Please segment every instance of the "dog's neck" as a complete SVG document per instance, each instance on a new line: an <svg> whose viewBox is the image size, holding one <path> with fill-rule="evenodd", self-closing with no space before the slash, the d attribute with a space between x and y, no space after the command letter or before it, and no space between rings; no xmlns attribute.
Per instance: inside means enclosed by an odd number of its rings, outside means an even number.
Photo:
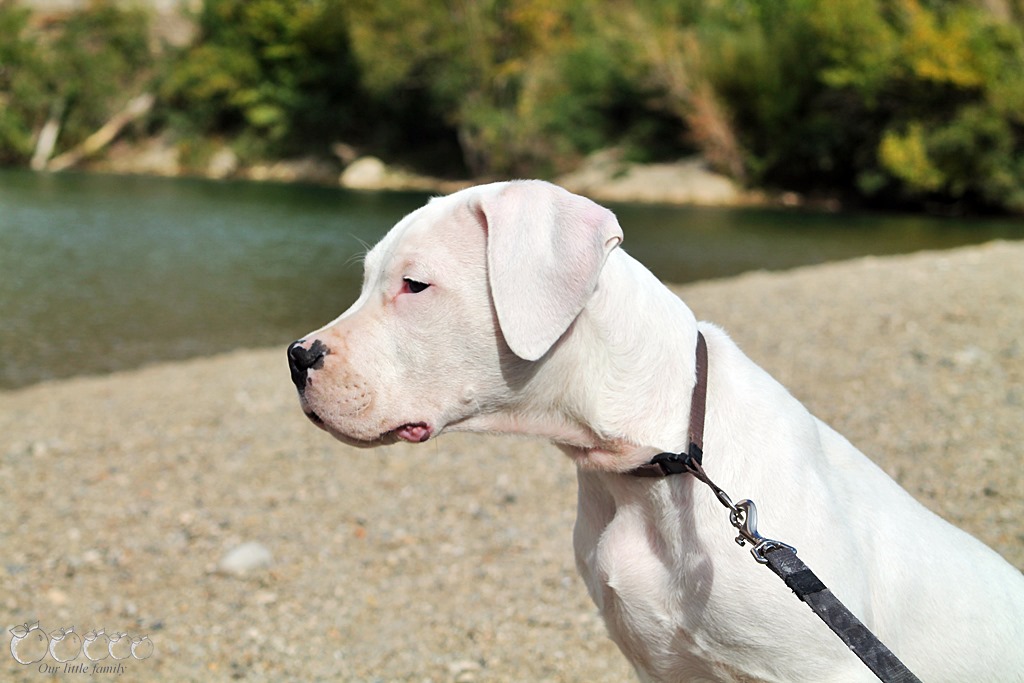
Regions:
<svg viewBox="0 0 1024 683"><path fill-rule="evenodd" d="M528 435L548 439L560 447L582 468L610 472L627 472L648 462L654 455L666 451L679 452L687 448L691 394L696 380L694 351L697 337L697 321L689 308L642 265L620 249L610 253L593 296L565 334L540 361L532 362L516 358L507 350L502 372L506 383L499 395L482 399L476 395L466 400L478 406L471 416L449 424L448 430ZM659 336L651 337L649 330L662 330Z"/></svg>
<svg viewBox="0 0 1024 683"><path fill-rule="evenodd" d="M552 437L580 466L608 471L627 471L647 462L654 454L664 451L677 452L686 448L691 394L696 379L694 356L698 325L691 310L639 263L623 251L615 251L607 261L595 294L534 379L548 395L557 422L566 438ZM663 336L651 337L651 329L665 330Z"/></svg>

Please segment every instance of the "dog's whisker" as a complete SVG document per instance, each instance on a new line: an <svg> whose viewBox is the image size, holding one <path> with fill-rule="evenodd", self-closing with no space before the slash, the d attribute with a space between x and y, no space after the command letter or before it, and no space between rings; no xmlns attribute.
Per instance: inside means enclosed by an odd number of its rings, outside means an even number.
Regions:
<svg viewBox="0 0 1024 683"><path fill-rule="evenodd" d="M349 237L360 243L362 250L351 254L346 260L344 264L346 267L350 267L356 264L364 264L367 253L372 249L372 245L370 245L362 239L353 234L349 233Z"/></svg>

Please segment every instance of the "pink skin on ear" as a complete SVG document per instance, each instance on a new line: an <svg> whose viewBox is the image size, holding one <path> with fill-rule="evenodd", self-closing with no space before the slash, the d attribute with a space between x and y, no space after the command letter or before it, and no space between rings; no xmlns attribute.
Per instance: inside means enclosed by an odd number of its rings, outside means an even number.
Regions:
<svg viewBox="0 0 1024 683"><path fill-rule="evenodd" d="M612 212L585 198L543 181L515 181L502 186L500 191L482 196L479 204L487 235L487 263L493 301L501 330L510 349L521 358L534 362L545 354L566 330L585 305L593 292L607 255L622 240L622 232Z"/></svg>

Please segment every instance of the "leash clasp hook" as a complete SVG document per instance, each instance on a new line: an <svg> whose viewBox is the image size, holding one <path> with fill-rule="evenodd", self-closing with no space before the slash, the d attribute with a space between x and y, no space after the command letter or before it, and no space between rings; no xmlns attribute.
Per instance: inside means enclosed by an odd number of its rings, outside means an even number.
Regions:
<svg viewBox="0 0 1024 683"><path fill-rule="evenodd" d="M775 540L763 537L757 530L757 511L753 500L746 499L738 502L731 508L730 517L731 524L739 531L739 535L735 538L736 543L742 547L749 542L751 546L751 554L758 563L767 564L767 558L763 555L767 550L775 548L787 548L795 554L796 548Z"/></svg>

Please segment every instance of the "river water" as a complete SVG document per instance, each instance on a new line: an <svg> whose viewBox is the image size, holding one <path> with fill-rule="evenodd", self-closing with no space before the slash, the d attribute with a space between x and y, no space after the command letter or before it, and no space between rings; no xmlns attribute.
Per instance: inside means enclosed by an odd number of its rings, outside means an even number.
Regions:
<svg viewBox="0 0 1024 683"><path fill-rule="evenodd" d="M76 174L37 174L21 171L0 171L0 390L49 379L130 368L152 361L207 355L241 347L281 346L338 315L357 296L361 271L359 256L401 217L422 204L428 195L417 193L357 193L312 186ZM684 282L728 276L754 269L781 269L871 254L890 254L952 247L994 239L1024 239L1024 221L1017 219L943 219L917 216L628 205L613 205L625 233L624 248L667 281Z"/></svg>

